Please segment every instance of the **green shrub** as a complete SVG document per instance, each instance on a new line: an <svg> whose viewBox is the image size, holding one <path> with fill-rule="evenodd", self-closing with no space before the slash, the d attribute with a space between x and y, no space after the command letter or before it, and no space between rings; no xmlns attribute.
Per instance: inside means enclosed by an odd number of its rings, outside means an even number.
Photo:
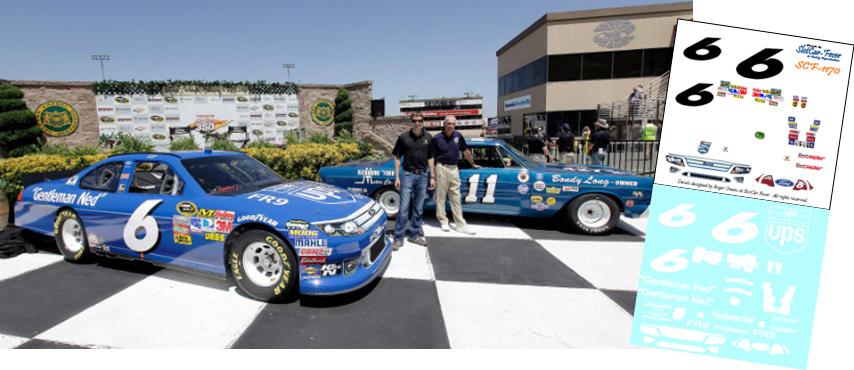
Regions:
<svg viewBox="0 0 854 370"><path fill-rule="evenodd" d="M150 152L154 151L154 145L146 138L136 137L124 133L120 133L114 136L115 143L112 150L113 154L137 153Z"/></svg>
<svg viewBox="0 0 854 370"><path fill-rule="evenodd" d="M99 154L99 149L94 147L79 146L79 147L70 148L66 145L62 144L54 144L50 145L46 145L38 149L37 153L41 154L54 155L71 156L94 155Z"/></svg>
<svg viewBox="0 0 854 370"><path fill-rule="evenodd" d="M244 148L249 149L273 148L278 148L278 146L272 143L262 140L258 139L260 140L255 140L250 142L244 146Z"/></svg>
<svg viewBox="0 0 854 370"><path fill-rule="evenodd" d="M352 101L349 96L349 91L342 88L338 90L334 101L335 105L335 114L334 118L335 122L334 132L334 136L339 136L343 132L352 133L353 121Z"/></svg>
<svg viewBox="0 0 854 370"><path fill-rule="evenodd" d="M14 158L0 159L0 179L2 179L3 190L8 194L15 194L23 189L22 182L22 174L27 173L34 173L65 170L75 170L83 168L107 157L106 154L71 156L52 154L33 154Z"/></svg>
<svg viewBox="0 0 854 370"><path fill-rule="evenodd" d="M289 131L286 137L286 141L287 145L300 144L302 141L296 131Z"/></svg>
<svg viewBox="0 0 854 370"><path fill-rule="evenodd" d="M36 116L27 108L23 99L23 92L17 87L7 84L0 83L0 157L5 156L13 157L35 152L43 144L41 139L42 133L41 128L37 125Z"/></svg>
<svg viewBox="0 0 854 370"><path fill-rule="evenodd" d="M341 143L352 143L357 144L360 153L360 157L367 157L373 155L373 147L371 144L361 140L354 135L349 131L341 131L336 139L336 142Z"/></svg>
<svg viewBox="0 0 854 370"><path fill-rule="evenodd" d="M313 132L308 138L305 142L309 143L324 144L332 144L332 141L325 132Z"/></svg>
<svg viewBox="0 0 854 370"><path fill-rule="evenodd" d="M319 167L337 165L359 157L360 153L356 144L346 143L332 145L313 143L291 144L285 149L262 148L258 149L244 149L243 151L266 165L286 178L296 179L300 178L314 180L319 180Z"/></svg>
<svg viewBox="0 0 854 370"><path fill-rule="evenodd" d="M210 146L214 150L235 151L239 151L239 149L231 140L220 138L216 138Z"/></svg>
<svg viewBox="0 0 854 370"><path fill-rule="evenodd" d="M192 137L183 137L174 140L171 142L169 147L170 151L192 151L200 149Z"/></svg>

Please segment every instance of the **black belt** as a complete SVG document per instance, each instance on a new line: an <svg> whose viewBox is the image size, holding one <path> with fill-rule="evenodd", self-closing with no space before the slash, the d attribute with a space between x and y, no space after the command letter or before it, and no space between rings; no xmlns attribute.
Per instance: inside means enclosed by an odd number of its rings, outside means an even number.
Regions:
<svg viewBox="0 0 854 370"><path fill-rule="evenodd" d="M429 173L428 172L428 170L424 169L418 169L414 170L404 169L404 171L417 175L421 175Z"/></svg>

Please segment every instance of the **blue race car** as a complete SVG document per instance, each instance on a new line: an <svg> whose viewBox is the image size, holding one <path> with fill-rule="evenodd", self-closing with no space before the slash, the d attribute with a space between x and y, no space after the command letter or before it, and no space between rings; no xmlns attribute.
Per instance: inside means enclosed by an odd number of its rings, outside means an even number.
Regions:
<svg viewBox="0 0 854 370"><path fill-rule="evenodd" d="M621 213L634 218L644 212L650 203L652 178L638 176L606 166L547 164L536 163L502 140L488 139L468 139L467 143L480 169L471 168L465 160L460 161L461 192L464 212L543 218L561 215L572 225L582 232L594 235L608 233L616 227ZM349 163L338 166L320 168L321 181L369 196L377 200L391 217L399 210L399 195L394 186L394 160ZM435 208L435 202L429 198L424 208Z"/></svg>
<svg viewBox="0 0 854 370"><path fill-rule="evenodd" d="M66 260L78 263L99 255L142 260L165 266L211 274L223 278L231 277L242 291L256 299L269 302L280 301L297 292L310 295L338 294L360 288L382 274L391 259L389 240L385 235L387 215L380 205L369 198L329 185L308 181L285 180L255 159L239 152L205 152L127 154L109 157L67 178L35 183L24 188L15 206L15 222L20 227L55 237L57 245Z"/></svg>

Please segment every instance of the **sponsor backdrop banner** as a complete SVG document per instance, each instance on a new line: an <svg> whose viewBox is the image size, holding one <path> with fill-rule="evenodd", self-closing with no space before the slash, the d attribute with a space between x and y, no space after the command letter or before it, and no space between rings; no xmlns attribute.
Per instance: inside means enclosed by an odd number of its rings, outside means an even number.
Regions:
<svg viewBox="0 0 854 370"><path fill-rule="evenodd" d="M123 133L148 139L160 150L166 149L173 140L184 137L192 137L200 147L204 144L204 134L210 132L225 136L239 147L251 141L261 140L277 144L284 143L287 131L299 128L298 98L296 94L211 94L195 93L185 94L177 93L173 95L96 95L96 102L100 134L109 134Z"/></svg>
<svg viewBox="0 0 854 370"><path fill-rule="evenodd" d="M633 322L632 343L798 368L806 366L822 257L852 57L853 45L690 21L678 20L659 158Z"/></svg>

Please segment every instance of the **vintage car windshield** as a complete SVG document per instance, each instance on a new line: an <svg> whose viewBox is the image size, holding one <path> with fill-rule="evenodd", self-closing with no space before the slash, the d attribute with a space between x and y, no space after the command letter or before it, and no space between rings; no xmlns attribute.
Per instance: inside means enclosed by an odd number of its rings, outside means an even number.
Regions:
<svg viewBox="0 0 854 370"><path fill-rule="evenodd" d="M283 183L285 180L266 166L251 157L239 155L233 156L223 156L203 157L188 159L182 161L186 169L206 193L213 195L227 195L243 193L253 191L270 186Z"/></svg>
<svg viewBox="0 0 854 370"><path fill-rule="evenodd" d="M511 145L505 142L506 145L502 146L502 148L506 149L514 153L522 166L523 167L530 167L530 163L531 163L526 156L526 155Z"/></svg>

